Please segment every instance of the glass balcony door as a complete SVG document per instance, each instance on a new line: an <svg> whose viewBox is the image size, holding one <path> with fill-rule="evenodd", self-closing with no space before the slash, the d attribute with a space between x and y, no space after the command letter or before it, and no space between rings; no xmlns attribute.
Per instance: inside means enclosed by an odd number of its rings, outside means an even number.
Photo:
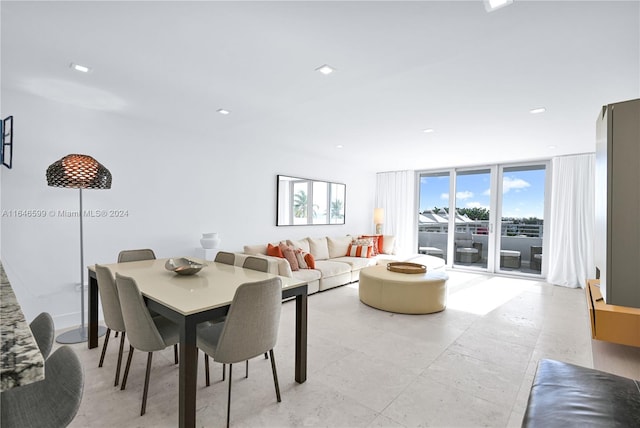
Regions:
<svg viewBox="0 0 640 428"><path fill-rule="evenodd" d="M448 241L450 198L449 198L451 182L449 170L444 172L436 172L421 174L419 180L419 187L420 191L419 200L418 229L418 251L423 254L427 254L448 260Z"/></svg>
<svg viewBox="0 0 640 428"><path fill-rule="evenodd" d="M547 162L489 166L480 168L422 172L419 177L418 252L443 258L452 267L516 274L541 276L543 270L544 218L547 211L546 195L547 181Z"/></svg>
<svg viewBox="0 0 640 428"><path fill-rule="evenodd" d="M490 264L493 265L490 255L493 254L493 243L490 237L490 233L493 229L492 209L492 180L494 168L488 168L455 171L455 204L454 208L455 216L451 219L453 232L449 238L453 241L452 248L453 266L477 269L487 270Z"/></svg>
<svg viewBox="0 0 640 428"><path fill-rule="evenodd" d="M500 211L498 228L500 232L496 248L497 270L502 272L540 275L542 271L545 207L546 163L516 165L500 167L500 185L498 206Z"/></svg>

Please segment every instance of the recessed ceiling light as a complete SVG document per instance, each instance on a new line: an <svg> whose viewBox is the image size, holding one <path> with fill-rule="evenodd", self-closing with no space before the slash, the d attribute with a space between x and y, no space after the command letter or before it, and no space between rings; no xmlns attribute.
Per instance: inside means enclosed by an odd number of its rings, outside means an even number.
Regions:
<svg viewBox="0 0 640 428"><path fill-rule="evenodd" d="M225 109L220 108L222 109L218 109L217 112L222 115L226 115L230 114L230 111Z"/></svg>
<svg viewBox="0 0 640 428"><path fill-rule="evenodd" d="M317 71L325 75L331 74L331 73L336 70L332 67L326 64L323 65L315 69L315 71Z"/></svg>
<svg viewBox="0 0 640 428"><path fill-rule="evenodd" d="M546 112L546 108L542 107L538 107L540 108L535 108L530 110L530 113L533 114L537 114Z"/></svg>
<svg viewBox="0 0 640 428"><path fill-rule="evenodd" d="M336 145L337 150L338 149L342 149L343 147L343 145L339 144L340 145Z"/></svg>
<svg viewBox="0 0 640 428"><path fill-rule="evenodd" d="M426 128L428 129L423 129L422 133L423 132L426 133L433 133L434 131L434 129L430 128Z"/></svg>
<svg viewBox="0 0 640 428"><path fill-rule="evenodd" d="M486 0L484 1L485 5L485 10L486 8L487 12L491 12L496 10L505 6L507 6L513 3L513 0Z"/></svg>
<svg viewBox="0 0 640 428"><path fill-rule="evenodd" d="M87 73L91 71L91 68L83 65L72 63L70 65L70 68L80 72Z"/></svg>

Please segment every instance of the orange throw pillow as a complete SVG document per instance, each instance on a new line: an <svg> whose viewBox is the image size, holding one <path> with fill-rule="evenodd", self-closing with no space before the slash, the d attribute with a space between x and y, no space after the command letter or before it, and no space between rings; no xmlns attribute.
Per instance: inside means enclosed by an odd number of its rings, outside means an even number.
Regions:
<svg viewBox="0 0 640 428"><path fill-rule="evenodd" d="M284 255L282 251L279 246L275 246L270 243L268 243L267 250L267 255L270 256L275 257L284 258Z"/></svg>
<svg viewBox="0 0 640 428"><path fill-rule="evenodd" d="M304 256L304 259L309 269L315 269L315 260L312 254L308 253L307 252Z"/></svg>

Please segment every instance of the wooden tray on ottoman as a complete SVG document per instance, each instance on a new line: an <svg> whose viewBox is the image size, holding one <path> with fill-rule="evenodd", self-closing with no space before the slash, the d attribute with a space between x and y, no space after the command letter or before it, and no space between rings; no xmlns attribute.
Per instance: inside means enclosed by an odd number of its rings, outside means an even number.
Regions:
<svg viewBox="0 0 640 428"><path fill-rule="evenodd" d="M427 269L425 265L415 263L405 262L393 262L387 264L387 270L394 272L409 274L422 274L426 273Z"/></svg>

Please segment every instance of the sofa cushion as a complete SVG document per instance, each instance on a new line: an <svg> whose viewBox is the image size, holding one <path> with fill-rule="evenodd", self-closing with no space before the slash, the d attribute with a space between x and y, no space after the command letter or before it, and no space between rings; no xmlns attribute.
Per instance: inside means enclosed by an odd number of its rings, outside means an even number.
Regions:
<svg viewBox="0 0 640 428"><path fill-rule="evenodd" d="M395 254L395 236L393 235L383 235L382 249L382 253L387 254Z"/></svg>
<svg viewBox="0 0 640 428"><path fill-rule="evenodd" d="M321 272L317 270L309 269L302 269L292 273L292 277L304 281L309 282L319 280L321 277Z"/></svg>
<svg viewBox="0 0 640 428"><path fill-rule="evenodd" d="M329 254L329 258L332 259L345 256L347 254L348 248L352 241L352 237L348 235L343 237L337 237L333 238L331 237L327 237L327 241Z"/></svg>
<svg viewBox="0 0 640 428"><path fill-rule="evenodd" d="M306 238L301 240L294 241L290 240L286 240L286 244L295 248L299 248L308 253L311 252L310 249L309 243Z"/></svg>
<svg viewBox="0 0 640 428"><path fill-rule="evenodd" d="M306 240L309 244L310 249L309 253L312 254L315 260L325 260L330 258L328 244L326 236L318 239L310 238L306 238Z"/></svg>
<svg viewBox="0 0 640 428"><path fill-rule="evenodd" d="M330 260L332 261L346 263L350 265L352 270L359 270L365 267L370 266L375 266L377 263L377 259L373 258L368 258L354 257L345 256L337 258Z"/></svg>
<svg viewBox="0 0 640 428"><path fill-rule="evenodd" d="M243 252L246 254L253 255L259 255L257 254L267 255L267 245L259 244L257 245L245 245L244 248Z"/></svg>
<svg viewBox="0 0 640 428"><path fill-rule="evenodd" d="M318 270L322 273L322 278L326 278L346 273L350 273L351 267L348 263L337 262L329 260L320 260L315 262L316 270Z"/></svg>

